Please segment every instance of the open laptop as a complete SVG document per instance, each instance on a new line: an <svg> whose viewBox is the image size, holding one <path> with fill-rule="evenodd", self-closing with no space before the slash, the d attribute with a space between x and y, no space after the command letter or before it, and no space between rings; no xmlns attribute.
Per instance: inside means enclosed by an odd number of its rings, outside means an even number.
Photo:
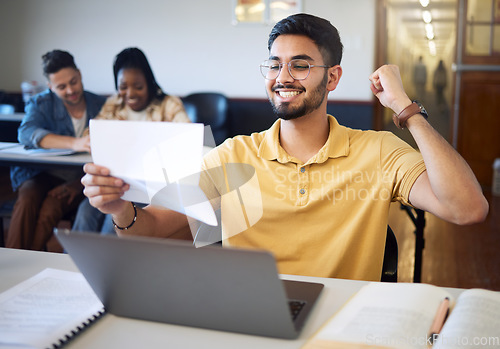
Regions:
<svg viewBox="0 0 500 349"><path fill-rule="evenodd" d="M118 316L248 334L291 339L296 338L322 289L324 284L283 280L279 279L275 260L271 254L263 251L215 247L211 246L196 248L191 243L184 241L150 238L105 236L93 233L72 232L68 230L57 230L56 236L87 280L105 307L106 311Z"/></svg>

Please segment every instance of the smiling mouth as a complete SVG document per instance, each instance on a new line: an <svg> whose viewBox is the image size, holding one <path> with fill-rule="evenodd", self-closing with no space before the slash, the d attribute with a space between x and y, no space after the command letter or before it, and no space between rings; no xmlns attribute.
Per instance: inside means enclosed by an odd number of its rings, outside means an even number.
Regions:
<svg viewBox="0 0 500 349"><path fill-rule="evenodd" d="M276 84L271 90L282 98L291 98L296 96L302 93L305 89L290 85L288 85Z"/></svg>
<svg viewBox="0 0 500 349"><path fill-rule="evenodd" d="M277 92L281 97L285 98L289 98L297 95L303 92L299 91L277 91Z"/></svg>

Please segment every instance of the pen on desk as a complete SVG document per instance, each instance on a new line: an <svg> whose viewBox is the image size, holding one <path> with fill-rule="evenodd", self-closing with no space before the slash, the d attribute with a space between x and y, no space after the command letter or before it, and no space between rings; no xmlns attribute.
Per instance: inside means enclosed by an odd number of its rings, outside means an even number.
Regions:
<svg viewBox="0 0 500 349"><path fill-rule="evenodd" d="M449 313L449 305L450 301L449 297L445 297L439 306L431 326L429 332L428 337L431 344L433 344L436 335L439 334Z"/></svg>

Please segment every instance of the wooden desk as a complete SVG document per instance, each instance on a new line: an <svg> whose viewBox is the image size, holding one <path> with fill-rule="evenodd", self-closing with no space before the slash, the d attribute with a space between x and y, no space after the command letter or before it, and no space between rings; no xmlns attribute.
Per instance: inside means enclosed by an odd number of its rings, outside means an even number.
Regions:
<svg viewBox="0 0 500 349"><path fill-rule="evenodd" d="M68 348L194 348L238 349L271 348L301 348L310 337L356 292L368 282L348 280L295 276L285 275L285 279L310 281L323 283L325 287L299 338L295 340L285 340L217 331L124 318L107 314L93 325L69 343ZM0 292L5 290L21 282L48 267L73 271L78 270L68 255L31 251L0 248ZM453 296L457 296L461 291L457 289L448 289Z"/></svg>
<svg viewBox="0 0 500 349"><path fill-rule="evenodd" d="M88 153L78 153L69 155L47 156L32 156L23 154L11 153L9 151L10 147L5 149L0 149L0 165L7 166L13 166L11 165L51 168L55 167L60 168L60 167L71 168L82 168L85 163L92 162L92 156Z"/></svg>

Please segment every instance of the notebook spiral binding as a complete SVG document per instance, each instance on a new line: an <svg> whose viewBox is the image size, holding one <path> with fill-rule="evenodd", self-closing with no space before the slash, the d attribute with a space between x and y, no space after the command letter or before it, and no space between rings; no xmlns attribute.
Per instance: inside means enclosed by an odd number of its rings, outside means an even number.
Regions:
<svg viewBox="0 0 500 349"><path fill-rule="evenodd" d="M76 336L80 334L89 327L93 324L104 315L106 314L106 311L103 307L99 312L92 317L83 322L82 324L77 326L75 330L72 330L70 334L66 334L64 338L60 339L59 342L53 344L52 347L48 347L47 349L56 349L63 348L69 341L73 340Z"/></svg>

